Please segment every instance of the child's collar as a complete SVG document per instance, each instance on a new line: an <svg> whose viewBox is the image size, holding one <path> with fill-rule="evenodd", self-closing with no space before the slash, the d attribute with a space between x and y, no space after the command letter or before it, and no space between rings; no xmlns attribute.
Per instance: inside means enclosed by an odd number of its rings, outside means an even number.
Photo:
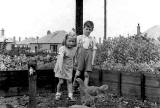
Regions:
<svg viewBox="0 0 160 108"><path fill-rule="evenodd" d="M90 36L83 35L81 36L90 38L92 36L88 35Z"/></svg>

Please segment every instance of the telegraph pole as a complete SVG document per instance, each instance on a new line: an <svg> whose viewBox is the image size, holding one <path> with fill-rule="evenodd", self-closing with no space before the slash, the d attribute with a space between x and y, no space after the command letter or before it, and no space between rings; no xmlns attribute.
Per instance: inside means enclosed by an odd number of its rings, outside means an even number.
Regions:
<svg viewBox="0 0 160 108"><path fill-rule="evenodd" d="M107 0L104 0L104 40L106 40L107 34Z"/></svg>
<svg viewBox="0 0 160 108"><path fill-rule="evenodd" d="M78 35L82 35L83 33L83 0L76 0L76 34Z"/></svg>

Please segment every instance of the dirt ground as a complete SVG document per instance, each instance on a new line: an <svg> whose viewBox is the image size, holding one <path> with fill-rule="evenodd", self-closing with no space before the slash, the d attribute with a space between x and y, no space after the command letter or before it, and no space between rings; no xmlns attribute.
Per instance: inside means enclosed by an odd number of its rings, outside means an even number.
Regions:
<svg viewBox="0 0 160 108"><path fill-rule="evenodd" d="M119 97L116 95L109 93L108 94L101 96L98 97L95 103L96 107L97 108L156 108L154 107L158 108L158 105L155 103L149 102L147 101L143 102L139 100L126 98L124 97ZM79 93L74 94L76 101L74 102L67 100L67 92L64 91L62 97L62 99L58 101L55 100L55 94L50 92L51 93L40 93L38 94L36 99L37 103L37 108L53 108L64 107L66 108L73 105L81 105L80 97ZM27 108L29 100L29 97L25 95L23 96L5 97L0 97L0 104L8 104L13 106L13 108Z"/></svg>

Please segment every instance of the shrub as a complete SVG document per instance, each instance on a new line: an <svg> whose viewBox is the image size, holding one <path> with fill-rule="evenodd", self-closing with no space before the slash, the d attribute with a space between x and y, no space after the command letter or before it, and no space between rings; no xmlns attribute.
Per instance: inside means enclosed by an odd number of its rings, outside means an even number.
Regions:
<svg viewBox="0 0 160 108"><path fill-rule="evenodd" d="M98 45L96 60L96 64L98 65L102 65L104 69L105 68L106 68L110 70L120 70L132 72L140 71L153 72L154 69L152 64L158 62L160 58L159 46L155 44L154 43L154 39L151 39L141 35L139 36L133 36L125 37L121 36L113 38L109 38L103 42L103 44ZM152 61L153 63L151 63Z"/></svg>

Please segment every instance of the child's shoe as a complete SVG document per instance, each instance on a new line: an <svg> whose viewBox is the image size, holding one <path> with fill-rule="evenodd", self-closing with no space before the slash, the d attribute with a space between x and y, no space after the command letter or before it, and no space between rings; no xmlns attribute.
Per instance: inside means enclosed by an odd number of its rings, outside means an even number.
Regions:
<svg viewBox="0 0 160 108"><path fill-rule="evenodd" d="M61 96L61 93L56 93L55 98L55 100L60 100Z"/></svg>
<svg viewBox="0 0 160 108"><path fill-rule="evenodd" d="M73 98L73 93L69 93L68 96L68 100L71 101L75 101L75 98Z"/></svg>
<svg viewBox="0 0 160 108"><path fill-rule="evenodd" d="M67 99L70 101L75 101L77 100L73 97L68 97Z"/></svg>

